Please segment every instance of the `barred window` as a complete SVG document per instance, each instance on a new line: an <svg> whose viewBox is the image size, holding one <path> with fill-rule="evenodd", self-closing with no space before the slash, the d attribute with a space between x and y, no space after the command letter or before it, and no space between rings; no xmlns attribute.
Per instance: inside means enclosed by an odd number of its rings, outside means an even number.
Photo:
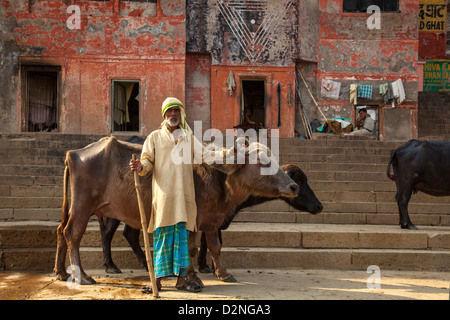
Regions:
<svg viewBox="0 0 450 320"><path fill-rule="evenodd" d="M343 12L367 12L367 8L372 5L375 5L379 7L381 12L395 12L399 11L399 0L343 0Z"/></svg>

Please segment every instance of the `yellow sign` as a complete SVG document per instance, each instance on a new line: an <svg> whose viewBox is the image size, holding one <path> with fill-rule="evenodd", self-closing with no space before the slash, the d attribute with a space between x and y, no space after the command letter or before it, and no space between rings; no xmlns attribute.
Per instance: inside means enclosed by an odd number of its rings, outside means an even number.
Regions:
<svg viewBox="0 0 450 320"><path fill-rule="evenodd" d="M419 31L442 32L446 32L446 0L419 0Z"/></svg>

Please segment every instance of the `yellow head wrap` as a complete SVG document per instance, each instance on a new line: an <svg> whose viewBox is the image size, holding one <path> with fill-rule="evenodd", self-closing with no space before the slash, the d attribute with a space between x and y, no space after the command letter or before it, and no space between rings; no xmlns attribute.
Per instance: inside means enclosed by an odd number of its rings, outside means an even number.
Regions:
<svg viewBox="0 0 450 320"><path fill-rule="evenodd" d="M178 106L180 108L181 116L180 122L179 126L187 133L188 132L192 133L192 131L188 124L187 125L185 110L184 106L181 102L181 101L176 98L172 97L169 97L163 102L162 107L161 114L164 119L165 112L172 107ZM167 122L165 119L161 124L161 126L165 125Z"/></svg>

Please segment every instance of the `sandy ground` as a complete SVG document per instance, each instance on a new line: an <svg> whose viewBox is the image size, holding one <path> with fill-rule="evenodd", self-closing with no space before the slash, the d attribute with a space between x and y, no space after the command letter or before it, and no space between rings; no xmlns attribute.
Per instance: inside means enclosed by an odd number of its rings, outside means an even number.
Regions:
<svg viewBox="0 0 450 320"><path fill-rule="evenodd" d="M333 270L258 269L247 270L231 268L230 272L234 275L238 282L234 283L226 283L219 281L211 274L199 274L206 287L199 293L190 293L179 291L174 288L176 278L167 278L162 281L163 289L160 293L160 300L254 300L258 299L269 300L370 300L374 299L393 300L413 299L428 300L449 300L450 272L403 271L381 270L380 288L368 288L367 281L371 275L364 270L351 271ZM148 284L148 272L138 270L123 270L123 274L115 275L108 275L102 270L86 270L97 281L96 285L82 286L78 287L74 284L69 288L67 282L57 281L54 273L34 272L0 272L0 299L5 300L124 300L153 300L153 296L141 294L141 289Z"/></svg>

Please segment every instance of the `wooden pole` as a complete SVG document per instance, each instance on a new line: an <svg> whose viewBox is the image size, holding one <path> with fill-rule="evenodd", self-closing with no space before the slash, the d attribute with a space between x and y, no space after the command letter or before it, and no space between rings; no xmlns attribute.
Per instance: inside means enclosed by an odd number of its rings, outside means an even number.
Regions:
<svg viewBox="0 0 450 320"><path fill-rule="evenodd" d="M326 117L323 113L314 97L309 88L309 87L306 82L301 72L299 72L300 75L302 80L308 91L313 101L320 112L324 118L327 123L328 121Z"/></svg>
<svg viewBox="0 0 450 320"><path fill-rule="evenodd" d="M155 276L154 271L150 249L150 245L148 233L148 225L146 216L145 209L141 194L141 190L140 177L137 170L134 173L135 188L136 190L139 208L143 233L145 248L145 252L148 269L152 288L153 293L153 297L159 298L159 294L158 290ZM132 154L132 160L136 160L136 154Z"/></svg>

